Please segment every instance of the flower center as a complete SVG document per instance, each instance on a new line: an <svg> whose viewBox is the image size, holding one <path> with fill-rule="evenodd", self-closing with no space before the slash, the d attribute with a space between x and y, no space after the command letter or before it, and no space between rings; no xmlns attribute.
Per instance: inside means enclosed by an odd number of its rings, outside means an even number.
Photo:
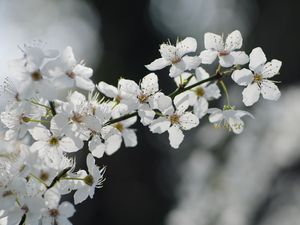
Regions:
<svg viewBox="0 0 300 225"><path fill-rule="evenodd" d="M259 83L263 80L262 75L259 74L255 74L254 77L254 82Z"/></svg>
<svg viewBox="0 0 300 225"><path fill-rule="evenodd" d="M49 178L49 174L47 172L43 171L41 171L39 178L44 181L47 181Z"/></svg>
<svg viewBox="0 0 300 225"><path fill-rule="evenodd" d="M205 90L201 87L199 87L195 89L195 92L198 97L203 97L205 93Z"/></svg>
<svg viewBox="0 0 300 225"><path fill-rule="evenodd" d="M119 123L116 123L114 126L115 128L121 132L125 129L124 128L123 124Z"/></svg>
<svg viewBox="0 0 300 225"><path fill-rule="evenodd" d="M84 181L87 185L92 186L94 182L94 180L93 176L89 175L87 175L84 179Z"/></svg>
<svg viewBox="0 0 300 225"><path fill-rule="evenodd" d="M82 115L78 113L74 113L74 114L72 118L73 121L77 123L82 123L84 119Z"/></svg>
<svg viewBox="0 0 300 225"><path fill-rule="evenodd" d="M58 138L54 137L53 137L49 140L49 144L52 146L58 145L59 141Z"/></svg>
<svg viewBox="0 0 300 225"><path fill-rule="evenodd" d="M118 95L117 95L114 100L117 104L119 104L121 100L121 97Z"/></svg>
<svg viewBox="0 0 300 225"><path fill-rule="evenodd" d="M65 73L69 78L74 79L76 75L73 71L68 71Z"/></svg>
<svg viewBox="0 0 300 225"><path fill-rule="evenodd" d="M138 101L139 99L140 103L146 103L148 99L148 96L144 94L142 94L138 96Z"/></svg>
<svg viewBox="0 0 300 225"><path fill-rule="evenodd" d="M180 117L176 114L174 114L170 116L169 119L172 125L175 124L179 124L180 120Z"/></svg>
<svg viewBox="0 0 300 225"><path fill-rule="evenodd" d="M176 56L171 60L172 64L174 64L179 63L181 60L181 58L177 56Z"/></svg>
<svg viewBox="0 0 300 225"><path fill-rule="evenodd" d="M221 51L219 51L219 56L225 56L229 55L229 52L225 50Z"/></svg>
<svg viewBox="0 0 300 225"><path fill-rule="evenodd" d="M33 80L34 81L38 81L42 79L43 78L39 70L35 71L31 74L32 81Z"/></svg>
<svg viewBox="0 0 300 225"><path fill-rule="evenodd" d="M50 209L49 211L49 215L52 217L56 217L59 216L59 211L56 209Z"/></svg>

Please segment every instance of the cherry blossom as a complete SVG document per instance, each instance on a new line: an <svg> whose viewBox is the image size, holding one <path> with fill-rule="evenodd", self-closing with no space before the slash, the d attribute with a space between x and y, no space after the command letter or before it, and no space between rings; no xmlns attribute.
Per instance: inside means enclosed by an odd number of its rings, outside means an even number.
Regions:
<svg viewBox="0 0 300 225"><path fill-rule="evenodd" d="M153 61L153 62L146 66L147 70L153 71L162 69L167 66L171 66L169 74L170 77L177 77L186 70L191 70L195 68L201 64L201 59L197 56L192 57L185 55L196 51L197 47L197 43L195 39L191 37L188 37L183 40L179 42L177 42L176 46L171 45L170 43L166 44L161 44L159 51L162 57Z"/></svg>
<svg viewBox="0 0 300 225"><path fill-rule="evenodd" d="M204 44L206 50L202 51L200 55L203 64L211 64L219 56L219 62L222 67L230 67L233 65L243 65L249 62L248 56L242 51L234 51L241 48L243 40L241 34L237 29L227 36L225 44L222 36L212 33L206 33L204 37Z"/></svg>
<svg viewBox="0 0 300 225"><path fill-rule="evenodd" d="M250 106L259 100L260 93L264 97L262 98L269 100L273 100L275 101L279 99L281 94L279 90L274 81L268 79L278 74L282 64L282 62L278 60L274 59L270 62L266 63L267 59L264 53L260 47L256 47L258 48L253 49L250 55L250 59L249 68L252 70L245 69L237 70L232 73L232 79L239 85L244 86L248 86L242 91L243 97L243 101L246 106Z"/></svg>

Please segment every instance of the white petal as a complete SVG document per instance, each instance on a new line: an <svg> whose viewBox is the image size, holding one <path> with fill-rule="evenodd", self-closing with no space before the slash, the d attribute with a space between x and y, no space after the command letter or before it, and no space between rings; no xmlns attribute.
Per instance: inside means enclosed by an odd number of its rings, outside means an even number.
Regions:
<svg viewBox="0 0 300 225"><path fill-rule="evenodd" d="M205 33L204 38L204 45L206 50L210 49L220 51L224 50L224 45L223 38L219 35L212 33Z"/></svg>
<svg viewBox="0 0 300 225"><path fill-rule="evenodd" d="M185 65L183 61L181 61L177 63L172 65L170 68L169 75L170 77L174 78L181 75L185 70Z"/></svg>
<svg viewBox="0 0 300 225"><path fill-rule="evenodd" d="M169 61L163 58L160 58L153 61L153 62L147 65L145 65L146 68L151 71L159 70L165 68L167 66L171 65L171 61Z"/></svg>
<svg viewBox="0 0 300 225"><path fill-rule="evenodd" d="M144 104L140 106L138 110L138 114L141 120L141 123L145 126L150 124L153 120L155 116L155 113L148 105Z"/></svg>
<svg viewBox="0 0 300 225"><path fill-rule="evenodd" d="M76 60L74 56L72 48L69 45L68 48L67 46L63 52L62 57L62 61L66 64L68 68L72 68L76 63Z"/></svg>
<svg viewBox="0 0 300 225"><path fill-rule="evenodd" d="M196 116L200 119L204 116L206 115L208 108L208 103L206 99L205 98L201 98L194 104L194 108L193 111Z"/></svg>
<svg viewBox="0 0 300 225"><path fill-rule="evenodd" d="M199 120L197 116L190 112L187 112L185 113L181 116L180 117L179 122L180 120L179 124L180 123L182 129L185 130L189 130L199 125Z"/></svg>
<svg viewBox="0 0 300 225"><path fill-rule="evenodd" d="M160 51L162 58L163 58L167 61L171 61L172 62L176 57L176 47L171 45L165 44L161 44L160 47L159 51Z"/></svg>
<svg viewBox="0 0 300 225"><path fill-rule="evenodd" d="M242 86L246 86L250 84L253 81L254 77L252 71L249 70L244 68L245 69L240 70L236 70L232 73L231 77L238 85Z"/></svg>
<svg viewBox="0 0 300 225"><path fill-rule="evenodd" d="M30 150L33 152L37 152L49 149L49 146L47 142L41 141L37 141L35 142L30 146Z"/></svg>
<svg viewBox="0 0 300 225"><path fill-rule="evenodd" d="M156 108L162 112L164 114L168 115L173 113L174 111L174 109L172 103L172 99L168 96L167 96L162 93L160 93L154 96L155 98L154 100L156 104L155 103L155 108Z"/></svg>
<svg viewBox="0 0 300 225"><path fill-rule="evenodd" d="M250 54L250 59L249 68L253 71L255 71L257 67L258 67L266 63L267 60L265 55L261 48L260 47L256 47L258 48L253 49L251 53Z"/></svg>
<svg viewBox="0 0 300 225"><path fill-rule="evenodd" d="M175 77L174 80L177 86L179 86L181 83L182 82L186 81L192 74L187 72L182 73L180 76Z"/></svg>
<svg viewBox="0 0 300 225"><path fill-rule="evenodd" d="M189 106L189 95L186 93L182 93L178 95L174 98L174 103L176 108L176 112L180 115L184 112L186 111Z"/></svg>
<svg viewBox="0 0 300 225"><path fill-rule="evenodd" d="M272 100L276 101L280 98L281 94L277 86L272 82L267 80L263 80L263 82L261 84L261 91L263 98L270 100Z"/></svg>
<svg viewBox="0 0 300 225"><path fill-rule="evenodd" d="M163 117L158 117L160 118L155 119L149 126L151 132L155 133L159 133L160 134L168 130L171 124L171 123L167 118Z"/></svg>
<svg viewBox="0 0 300 225"><path fill-rule="evenodd" d="M282 62L278 60L274 59L272 61L265 64L262 70L262 74L263 78L268 78L272 77L277 74L278 74L282 64Z"/></svg>
<svg viewBox="0 0 300 225"><path fill-rule="evenodd" d="M49 130L44 127L41 125L39 126L32 128L34 129L29 129L29 131L32 136L35 140L44 141L48 141L51 135Z"/></svg>
<svg viewBox="0 0 300 225"><path fill-rule="evenodd" d="M137 137L135 131L132 129L124 129L122 133L123 139L124 139L124 143L126 147L135 147L137 144Z"/></svg>
<svg viewBox="0 0 300 225"><path fill-rule="evenodd" d="M199 67L195 70L195 74L198 81L204 80L209 78L209 74L201 67Z"/></svg>
<svg viewBox="0 0 300 225"><path fill-rule="evenodd" d="M169 137L169 139L171 147L175 148L177 149L182 142L184 138L184 134L183 133L177 126L173 126L168 129Z"/></svg>
<svg viewBox="0 0 300 225"><path fill-rule="evenodd" d="M65 202L67 201L63 202L62 202L59 207L58 209L60 213L61 214L66 217L68 218L73 216L76 210L75 209L73 205L74 204L72 204L69 202Z"/></svg>
<svg viewBox="0 0 300 225"><path fill-rule="evenodd" d="M98 136L95 136L91 139L93 140L90 140L88 144L90 152L91 152L93 156L97 158L101 158L103 155L105 151L106 145L105 147L105 143L104 145L101 140Z"/></svg>
<svg viewBox="0 0 300 225"><path fill-rule="evenodd" d="M127 94L136 96L139 93L140 89L138 85L135 81L127 79L125 79L121 78L118 83L118 86L120 90L121 91Z"/></svg>
<svg viewBox="0 0 300 225"><path fill-rule="evenodd" d="M77 91L74 92L70 95L67 97L68 101L72 103L76 106L81 105L86 101L86 99L84 95Z"/></svg>
<svg viewBox="0 0 300 225"><path fill-rule="evenodd" d="M259 98L260 94L260 90L259 86L255 83L249 85L243 90L242 94L243 96L243 102L246 106L250 106L257 102Z"/></svg>
<svg viewBox="0 0 300 225"><path fill-rule="evenodd" d="M208 50L204 50L200 53L200 57L203 64L212 64L214 62L218 55L218 52L216 50L212 50L210 49Z"/></svg>
<svg viewBox="0 0 300 225"><path fill-rule="evenodd" d="M68 137L63 137L59 142L59 149L65 152L68 152L69 153L78 151L79 149L75 144L72 138Z"/></svg>
<svg viewBox="0 0 300 225"><path fill-rule="evenodd" d="M209 108L207 112L212 115L209 116L209 121L212 123L220 122L224 118L222 110L221 110L217 108Z"/></svg>
<svg viewBox="0 0 300 225"><path fill-rule="evenodd" d="M241 35L240 31L236 30L234 31L227 36L225 44L225 49L228 51L232 51L238 49L240 49L242 45L243 40Z"/></svg>
<svg viewBox="0 0 300 225"><path fill-rule="evenodd" d="M185 70L192 70L197 68L201 63L201 58L198 56L184 56L182 59L183 63L184 61L185 66Z"/></svg>
<svg viewBox="0 0 300 225"><path fill-rule="evenodd" d="M75 192L74 197L74 204L76 205L82 202L88 198L89 193L86 188L83 188L79 189Z"/></svg>
<svg viewBox="0 0 300 225"><path fill-rule="evenodd" d="M118 91L116 87L113 86L101 81L97 86L96 86L99 91L105 95L110 98L114 98L118 95Z"/></svg>
<svg viewBox="0 0 300 225"><path fill-rule="evenodd" d="M93 170L95 166L95 160L93 156L91 156L93 155L89 153L87 156L86 161L86 162L88 169L89 174L93 174Z"/></svg>
<svg viewBox="0 0 300 225"><path fill-rule="evenodd" d="M108 138L107 138L105 142L106 146L106 150L105 151L107 155L111 155L117 151L121 146L122 140L121 135L117 134L113 134L115 135L112 135Z"/></svg>
<svg viewBox="0 0 300 225"><path fill-rule="evenodd" d="M156 74L152 73L151 73L147 75L142 79L141 85L141 89L144 94L148 96L152 95L157 92L159 91L158 78Z"/></svg>
<svg viewBox="0 0 300 225"><path fill-rule="evenodd" d="M95 87L95 85L92 80L80 76L76 76L75 78L75 82L76 86L82 89L89 91L93 91Z"/></svg>
<svg viewBox="0 0 300 225"><path fill-rule="evenodd" d="M231 54L227 54L229 55L219 56L219 62L222 67L227 67L225 68L231 67L234 63L234 58Z"/></svg>
<svg viewBox="0 0 300 225"><path fill-rule="evenodd" d="M248 63L249 61L249 57L245 52L241 51L235 51L230 53L234 58L234 65L243 65Z"/></svg>
<svg viewBox="0 0 300 225"><path fill-rule="evenodd" d="M191 37L188 37L181 41L176 44L176 52L177 56L181 57L188 53L195 52L197 48L197 43L196 39L195 39Z"/></svg>
<svg viewBox="0 0 300 225"><path fill-rule="evenodd" d="M91 77L93 74L93 70L90 68L80 64L78 64L74 67L73 72L74 72L76 76L80 76L87 79Z"/></svg>
<svg viewBox="0 0 300 225"><path fill-rule="evenodd" d="M237 118L230 117L228 120L228 124L229 124L232 130L235 134L238 134L242 133L242 132L244 128L244 123L241 119Z"/></svg>
<svg viewBox="0 0 300 225"><path fill-rule="evenodd" d="M205 97L207 100L218 99L220 96L221 98L221 93L219 88L216 83L213 83L211 84L206 87L205 88Z"/></svg>

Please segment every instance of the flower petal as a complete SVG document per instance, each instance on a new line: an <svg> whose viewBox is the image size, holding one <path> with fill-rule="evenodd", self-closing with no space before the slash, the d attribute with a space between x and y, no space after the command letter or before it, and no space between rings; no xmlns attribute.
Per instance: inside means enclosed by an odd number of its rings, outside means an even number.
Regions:
<svg viewBox="0 0 300 225"><path fill-rule="evenodd" d="M224 45L223 38L219 35L212 33L205 33L204 38L204 43L205 49L210 50L208 49L220 51L224 50Z"/></svg>
<svg viewBox="0 0 300 225"><path fill-rule="evenodd" d="M180 58L186 54L188 53L195 52L197 48L197 43L196 39L195 39L191 37L188 37L183 40L177 43L176 46L176 55L180 57Z"/></svg>
<svg viewBox="0 0 300 225"><path fill-rule="evenodd" d="M234 31L227 36L225 44L225 49L228 51L232 51L238 49L240 49L242 45L243 40L241 35L240 31L236 30Z"/></svg>
<svg viewBox="0 0 300 225"><path fill-rule="evenodd" d="M249 57L245 52L241 51L235 51L230 53L234 58L234 65L243 65L248 63L249 61Z"/></svg>
<svg viewBox="0 0 300 225"><path fill-rule="evenodd" d="M257 70L255 69L262 65L266 63L267 60L265 55L261 48L260 47L256 47L258 48L253 49L251 53L250 54L250 59L249 68L253 71Z"/></svg>
<svg viewBox="0 0 300 225"><path fill-rule="evenodd" d="M123 139L124 139L124 143L126 147L135 147L137 144L137 137L135 131L132 129L124 129L122 133Z"/></svg>
<svg viewBox="0 0 300 225"><path fill-rule="evenodd" d="M232 73L231 77L238 85L242 86L246 86L250 84L253 81L254 77L252 71L249 70L244 68L245 69L240 70L236 70Z"/></svg>
<svg viewBox="0 0 300 225"><path fill-rule="evenodd" d="M203 64L212 64L214 62L218 55L218 52L215 50L207 49L209 50L204 50L200 53L200 57Z"/></svg>
<svg viewBox="0 0 300 225"><path fill-rule="evenodd" d="M158 77L157 76L155 73L150 73L143 78L141 82L141 89L144 94L148 96L152 95L157 92L159 91Z"/></svg>
<svg viewBox="0 0 300 225"><path fill-rule="evenodd" d="M101 81L97 86L96 86L99 91L105 95L110 98L113 98L117 96L118 95L118 91L116 87L113 86Z"/></svg>
<svg viewBox="0 0 300 225"><path fill-rule="evenodd" d="M173 126L168 129L169 137L169 139L171 147L175 148L177 149L182 142L184 138L184 134L183 133L177 126Z"/></svg>
<svg viewBox="0 0 300 225"><path fill-rule="evenodd" d="M155 133L159 133L160 134L168 130L171 124L171 123L167 118L163 117L158 117L160 118L155 119L149 126L151 132Z"/></svg>
<svg viewBox="0 0 300 225"><path fill-rule="evenodd" d="M190 112L187 112L185 113L181 116L180 117L179 121L180 125L183 130L189 130L199 125L199 120L197 116Z"/></svg>
<svg viewBox="0 0 300 225"><path fill-rule="evenodd" d="M204 98L200 98L194 105L193 111L196 116L200 119L204 116L206 115L208 108L208 103L206 99Z"/></svg>
<svg viewBox="0 0 300 225"><path fill-rule="evenodd" d="M189 106L189 94L187 93L182 93L178 95L174 98L174 103L176 108L176 112L180 115L184 113L182 112L185 112Z"/></svg>
<svg viewBox="0 0 300 225"><path fill-rule="evenodd" d="M238 134L242 133L242 132L244 128L244 123L241 119L237 118L230 117L228 120L228 124L229 124L232 130L235 134Z"/></svg>
<svg viewBox="0 0 300 225"><path fill-rule="evenodd" d="M259 98L260 94L260 90L259 86L255 83L249 85L243 90L242 94L243 96L243 102L246 106L250 106L257 102Z"/></svg>
<svg viewBox="0 0 300 225"><path fill-rule="evenodd" d="M209 74L201 67L199 67L195 70L195 74L198 81L204 80L209 78Z"/></svg>
<svg viewBox="0 0 300 225"><path fill-rule="evenodd" d="M184 61L185 66L185 70L192 70L197 68L201 63L201 58L198 56L184 56L182 59L183 63Z"/></svg>
<svg viewBox="0 0 300 225"><path fill-rule="evenodd" d="M229 55L219 56L219 62L222 67L227 67L225 68L231 67L234 63L234 56L233 58L232 54L227 54Z"/></svg>
<svg viewBox="0 0 300 225"><path fill-rule="evenodd" d="M159 70L165 68L167 66L171 65L171 61L169 61L163 58L160 58L153 61L153 62L147 65L145 65L146 68L151 71Z"/></svg>
<svg viewBox="0 0 300 225"><path fill-rule="evenodd" d="M177 57L176 54L176 47L171 45L165 44L161 44L160 47L159 51L161 54L162 58L163 58L167 61L171 62Z"/></svg>
<svg viewBox="0 0 300 225"><path fill-rule="evenodd" d="M270 100L272 100L276 101L280 98L281 94L280 91L276 85L272 82L268 80L263 80L263 82L261 84L261 91L263 98Z"/></svg>
<svg viewBox="0 0 300 225"><path fill-rule="evenodd" d="M282 62L278 60L274 59L272 61L265 64L262 70L262 74L263 78L268 78L272 77L277 74L278 74L282 64Z"/></svg>

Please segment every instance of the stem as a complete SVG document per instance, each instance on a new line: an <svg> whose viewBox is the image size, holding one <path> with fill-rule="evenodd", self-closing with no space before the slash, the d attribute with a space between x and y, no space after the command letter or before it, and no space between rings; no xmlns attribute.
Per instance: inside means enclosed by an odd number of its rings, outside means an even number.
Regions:
<svg viewBox="0 0 300 225"><path fill-rule="evenodd" d="M57 115L56 114L55 105L54 101L49 101L50 108L53 116Z"/></svg>
<svg viewBox="0 0 300 225"><path fill-rule="evenodd" d="M223 89L226 96L227 104L228 105L230 105L229 97L227 88L226 87L225 83L221 80L219 81Z"/></svg>
<svg viewBox="0 0 300 225"><path fill-rule="evenodd" d="M104 126L110 125L116 123L130 118L138 115L138 113L136 112L132 112L134 113L127 114L123 116L119 117L115 119L113 119L107 122Z"/></svg>

